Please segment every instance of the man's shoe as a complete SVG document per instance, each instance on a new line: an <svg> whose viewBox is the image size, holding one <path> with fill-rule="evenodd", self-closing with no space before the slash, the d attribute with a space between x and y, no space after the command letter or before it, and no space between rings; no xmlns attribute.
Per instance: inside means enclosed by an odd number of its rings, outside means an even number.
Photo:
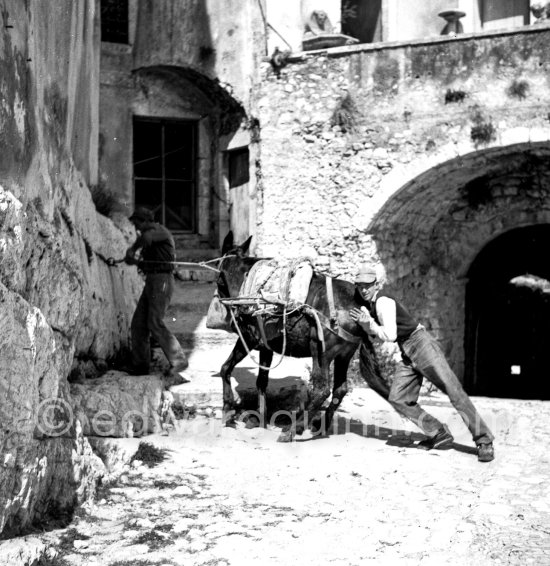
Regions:
<svg viewBox="0 0 550 566"><path fill-rule="evenodd" d="M178 385L189 383L191 382L190 380L184 377L179 374L173 374L175 375L170 375L164 378L163 381L165 388L169 388L173 386Z"/></svg>
<svg viewBox="0 0 550 566"><path fill-rule="evenodd" d="M422 441L418 443L418 447L425 450L438 449L442 450L451 448L454 438L447 429L443 427L438 430L435 436Z"/></svg>
<svg viewBox="0 0 550 566"><path fill-rule="evenodd" d="M491 462L494 458L494 448L492 443L488 443L484 444L479 444L477 448L478 448L478 461L483 462Z"/></svg>
<svg viewBox="0 0 550 566"><path fill-rule="evenodd" d="M166 372L164 382L167 388L168 387L192 382L182 374L183 370L189 366L186 363L182 369L181 365L174 367L169 368Z"/></svg>

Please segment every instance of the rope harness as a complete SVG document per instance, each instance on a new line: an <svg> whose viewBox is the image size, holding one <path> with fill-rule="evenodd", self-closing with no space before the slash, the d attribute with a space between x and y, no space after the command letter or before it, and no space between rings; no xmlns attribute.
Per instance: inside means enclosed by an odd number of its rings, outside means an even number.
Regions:
<svg viewBox="0 0 550 566"><path fill-rule="evenodd" d="M279 360L275 366L264 366L259 362L258 362L252 357L250 348L248 346L243 336L234 312L238 307L233 308L230 304L230 313L232 321L237 331L237 333L248 355L255 366L261 369L268 370L268 371L277 367L281 364L286 354L287 339L286 324L287 316L286 305L283 309L283 328L282 332L283 336L283 345ZM267 343L267 338L265 335L265 330L261 331L264 344L270 349ZM219 300L224 304L224 298Z"/></svg>
<svg viewBox="0 0 550 566"><path fill-rule="evenodd" d="M247 353L256 367L267 370L278 367L286 354L287 340L287 320L288 316L300 311L313 319L316 329L322 352L326 352L324 329L350 343L359 344L362 339L343 329L338 323L333 291L332 278L327 275L326 280L327 298L330 316L328 317L307 303L301 304L288 311L286 302L266 299L265 297L240 296L236 298L219 298L220 302L229 309L232 322ZM264 316L278 317L282 316L283 320L282 334L283 338L283 345L279 360L275 366L265 367L251 357L251 350L245 340L235 312L243 307L256 307L255 312L250 314L256 318L262 342L265 347L272 350L268 343L268 339L265 332ZM265 307L269 306L283 307L282 315ZM264 280L261 286L266 285Z"/></svg>

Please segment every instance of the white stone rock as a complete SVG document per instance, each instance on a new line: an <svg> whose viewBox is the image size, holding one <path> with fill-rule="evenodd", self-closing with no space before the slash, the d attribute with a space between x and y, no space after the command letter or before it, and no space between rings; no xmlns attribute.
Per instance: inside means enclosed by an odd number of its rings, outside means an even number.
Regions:
<svg viewBox="0 0 550 566"><path fill-rule="evenodd" d="M112 371L100 378L88 381L82 384L71 384L71 395L75 413L82 423L84 434L94 436L127 437L129 428L135 437L162 431L162 424L160 416L163 404L162 399L164 390L164 386L160 377L151 375L145 376L130 376L122 372Z"/></svg>
<svg viewBox="0 0 550 566"><path fill-rule="evenodd" d="M176 487L172 492L173 495L178 496L193 495L193 492L194 493L192 489L185 485L181 485L181 486Z"/></svg>

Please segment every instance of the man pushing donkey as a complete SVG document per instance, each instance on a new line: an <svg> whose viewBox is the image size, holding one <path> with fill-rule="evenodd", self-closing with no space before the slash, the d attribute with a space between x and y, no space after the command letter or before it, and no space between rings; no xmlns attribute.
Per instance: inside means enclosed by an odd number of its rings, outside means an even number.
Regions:
<svg viewBox="0 0 550 566"><path fill-rule="evenodd" d="M493 435L479 414L449 365L438 343L392 294L386 293L374 267L363 263L355 280L357 307L350 309L350 315L362 329L366 340L376 338L388 342L397 342L403 358L398 362L393 380L390 387L375 374L367 369L364 359L371 354L361 345L361 372L371 387L384 398L403 416L415 423L429 437L418 445L426 449L445 449L451 447L454 439L447 428L434 417L422 409L418 402L421 385L424 377L445 393L468 427L477 446L478 460L483 463L494 460Z"/></svg>

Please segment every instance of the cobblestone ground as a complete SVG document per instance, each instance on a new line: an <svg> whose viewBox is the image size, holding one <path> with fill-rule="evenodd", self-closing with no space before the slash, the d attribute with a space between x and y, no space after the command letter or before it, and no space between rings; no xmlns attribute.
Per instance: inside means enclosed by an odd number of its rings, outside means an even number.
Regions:
<svg viewBox="0 0 550 566"><path fill-rule="evenodd" d="M467 430L441 396L424 400L428 410L448 423L457 441L453 450L427 452L406 444L403 435L391 435L391 428L412 431L371 390L357 389L348 395L339 414L337 431L329 437L287 444L277 443L278 429L221 428L220 420L203 416L180 422L181 426L168 436L148 437L146 441L167 449L168 459L154 467L131 467L118 484L102 493L99 500L82 512L68 528L42 536L58 554L51 564L77 566L166 565L293 565L297 564L434 566L475 564L550 565L550 468L548 448L550 433L550 402L480 399L474 401L496 434L497 459L489 464L478 463ZM412 440L423 438L413 432Z"/></svg>

